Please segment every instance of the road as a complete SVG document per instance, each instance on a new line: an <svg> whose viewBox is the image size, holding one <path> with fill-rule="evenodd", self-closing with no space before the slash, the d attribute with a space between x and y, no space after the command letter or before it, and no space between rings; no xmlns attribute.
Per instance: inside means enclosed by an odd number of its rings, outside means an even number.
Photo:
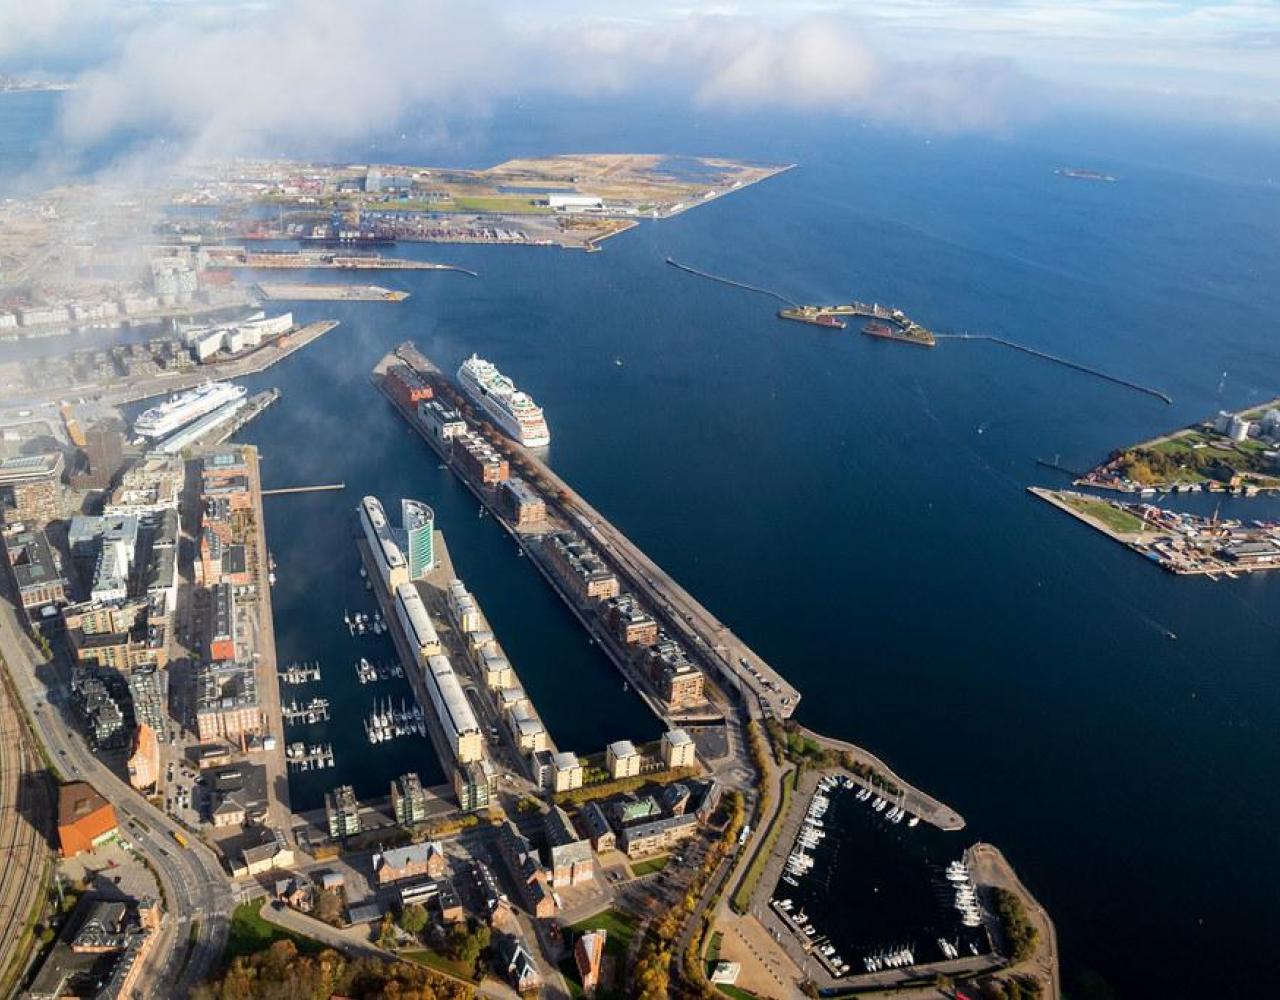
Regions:
<svg viewBox="0 0 1280 1000"><path fill-rule="evenodd" d="M195 984L209 976L224 951L234 899L230 881L213 852L188 833L189 849L182 849L173 838L181 828L94 756L79 735L69 707L69 666L59 658L46 664L20 627L18 617L6 593L0 603L0 653L9 667L15 688L52 763L65 779L86 780L115 805L122 836L134 844L155 872L163 890L167 915L144 972L144 981L169 984L167 994L184 997Z"/></svg>

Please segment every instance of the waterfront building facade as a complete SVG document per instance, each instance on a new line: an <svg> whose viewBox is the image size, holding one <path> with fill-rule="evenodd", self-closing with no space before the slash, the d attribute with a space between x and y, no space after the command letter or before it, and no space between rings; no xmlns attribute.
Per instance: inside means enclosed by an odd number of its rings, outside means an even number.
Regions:
<svg viewBox="0 0 1280 1000"><path fill-rule="evenodd" d="M361 526L375 566L384 586L389 593L394 593L397 587L409 580L407 562L400 548L393 539L392 532L381 503L375 496L365 496L360 505Z"/></svg>
<svg viewBox="0 0 1280 1000"><path fill-rule="evenodd" d="M461 764L479 760L482 755L483 741L478 722L448 658L440 653L428 658L424 676L430 699L451 751Z"/></svg>
<svg viewBox="0 0 1280 1000"><path fill-rule="evenodd" d="M359 804L353 787L349 785L341 785L325 793L325 812L330 837L336 839L356 835L361 829L359 813Z"/></svg>
<svg viewBox="0 0 1280 1000"><path fill-rule="evenodd" d="M424 822L427 815L426 795L418 774L413 771L396 778L391 784L390 795L396 822L403 826L410 826Z"/></svg>
<svg viewBox="0 0 1280 1000"><path fill-rule="evenodd" d="M606 766L611 778L616 779L635 777L640 774L641 766L641 756L631 741L621 740L609 744L606 751Z"/></svg>
<svg viewBox="0 0 1280 1000"><path fill-rule="evenodd" d="M485 439L475 432L468 432L454 438L454 452L463 470L477 483L484 486L495 486L509 478L509 463Z"/></svg>
<svg viewBox="0 0 1280 1000"><path fill-rule="evenodd" d="M425 669L429 658L440 654L442 649L439 638L416 585L412 582L405 582L395 589L396 616L419 667Z"/></svg>
<svg viewBox="0 0 1280 1000"><path fill-rule="evenodd" d="M664 634L660 634L658 642L648 649L646 661L646 671L668 709L684 708L702 703L704 699L704 678L702 672L692 663L684 649L679 643Z"/></svg>
<svg viewBox="0 0 1280 1000"><path fill-rule="evenodd" d="M436 440L442 442L451 440L467 433L467 423L457 411L447 406L437 398L425 403L420 403L417 409L418 418Z"/></svg>
<svg viewBox="0 0 1280 1000"><path fill-rule="evenodd" d="M659 628L655 619L645 611L635 596L627 592L606 601L602 609L602 613L611 630L620 643L627 646L648 647L658 642Z"/></svg>
<svg viewBox="0 0 1280 1000"><path fill-rule="evenodd" d="M394 398L412 412L419 404L432 400L433 390L420 374L404 364L390 366L386 374L387 385Z"/></svg>
<svg viewBox="0 0 1280 1000"><path fill-rule="evenodd" d="M402 498L402 522L406 540L405 552L408 562L408 573L410 580L421 580L434 568L434 511L428 506L418 501Z"/></svg>
<svg viewBox="0 0 1280 1000"><path fill-rule="evenodd" d="M664 733L661 742L661 753L663 762L668 769L691 767L695 766L696 760L695 745L693 740L685 730L676 728Z"/></svg>
<svg viewBox="0 0 1280 1000"><path fill-rule="evenodd" d="M582 787L584 776L584 769L577 755L567 750L553 754L551 763L552 767L552 790L557 793L569 791Z"/></svg>
<svg viewBox="0 0 1280 1000"><path fill-rule="evenodd" d="M243 745L249 736L259 734L264 727L258 693L256 673L253 666L232 661L199 664L195 670L194 683L196 695L196 720L198 737L202 742L219 738Z"/></svg>
<svg viewBox="0 0 1280 1000"><path fill-rule="evenodd" d="M545 500L523 479L514 476L501 483L499 491L499 502L504 513L518 530L537 530L545 525L547 512Z"/></svg>
<svg viewBox="0 0 1280 1000"><path fill-rule="evenodd" d="M456 765L452 775L454 791L462 811L469 812L487 809L491 802L495 800L496 786L496 773L487 760L481 759Z"/></svg>
<svg viewBox="0 0 1280 1000"><path fill-rule="evenodd" d="M570 530L553 534L546 543L546 550L557 573L579 600L585 603L607 600L619 596L620 586L616 576L582 538Z"/></svg>

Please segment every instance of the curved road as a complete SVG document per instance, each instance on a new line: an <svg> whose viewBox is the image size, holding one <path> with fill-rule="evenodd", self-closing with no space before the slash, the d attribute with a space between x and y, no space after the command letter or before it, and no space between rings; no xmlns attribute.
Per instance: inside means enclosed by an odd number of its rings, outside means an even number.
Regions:
<svg viewBox="0 0 1280 1000"><path fill-rule="evenodd" d="M56 660L46 664L21 630L13 606L6 600L0 600L0 654L8 665L16 690L52 763L65 780L86 780L114 804L122 836L147 858L163 889L167 913L157 943L149 954L143 982L170 984L166 991L169 996L186 996L194 985L211 975L224 950L235 899L230 880L212 852L189 833L190 848L182 849L172 837L181 828L94 756L69 722L67 668Z"/></svg>

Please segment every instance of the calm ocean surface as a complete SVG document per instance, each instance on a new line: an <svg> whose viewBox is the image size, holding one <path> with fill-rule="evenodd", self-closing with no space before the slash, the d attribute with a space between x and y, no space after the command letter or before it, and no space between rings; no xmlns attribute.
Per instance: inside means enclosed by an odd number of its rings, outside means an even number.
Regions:
<svg viewBox="0 0 1280 1000"><path fill-rule="evenodd" d="M336 719L308 736L334 742L339 768L294 782L295 805L310 808L340 778L373 796L407 766L436 782L443 775L424 740L369 748L358 723L375 693L355 683L354 658L390 648L346 635L341 613L366 607L350 528L361 494L432 503L454 556L560 746L588 753L614 737L652 738L658 727L534 572L368 383L368 371L385 350L409 337L448 371L474 350L496 362L547 409L555 468L804 691L800 720L868 747L968 817L953 854L980 837L999 844L1058 923L1066 980L1076 996L1237 995L1266 978L1280 926L1280 852L1275 851L1280 763L1280 578L1217 582L1173 579L1025 494L1026 485L1062 483L1036 457L1084 468L1114 447L1213 413L1280 394L1280 191L1276 149L1224 142L1210 168L1201 143L1151 132L1042 128L1016 139L918 137L817 120L776 124L557 106L504 111L442 152L403 144L346 150L346 156L484 165L518 153L631 149L799 162L799 169L670 221L645 224L593 255L543 249L400 246L396 253L463 264L481 273L379 275L413 294L404 305L298 304L298 318L338 317L341 327L248 385L281 387L284 397L243 435L262 449L268 486L345 480L346 492L267 500L268 540L280 566L274 604L281 659L321 659ZM938 330L987 330L1169 391L1172 405L984 343L941 343L933 352L777 321L770 300L701 281L663 265L665 255L815 302L866 298L893 303ZM0 98L0 175L27 171L49 128L54 98ZM1115 185L1067 181L1052 174L1062 164L1115 172ZM1224 516L1280 516L1280 503L1225 500Z"/></svg>

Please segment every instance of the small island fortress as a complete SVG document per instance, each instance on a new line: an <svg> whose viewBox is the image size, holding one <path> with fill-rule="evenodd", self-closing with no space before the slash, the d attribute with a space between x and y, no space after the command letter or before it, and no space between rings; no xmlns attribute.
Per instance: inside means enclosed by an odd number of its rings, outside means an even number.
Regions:
<svg viewBox="0 0 1280 1000"><path fill-rule="evenodd" d="M928 347L934 347L937 341L933 332L912 320L901 310L885 306L854 301L850 303L829 306L809 305L779 309L778 314L779 318L843 330L847 324L841 317L846 315L871 320L862 327L862 333L870 336Z"/></svg>

